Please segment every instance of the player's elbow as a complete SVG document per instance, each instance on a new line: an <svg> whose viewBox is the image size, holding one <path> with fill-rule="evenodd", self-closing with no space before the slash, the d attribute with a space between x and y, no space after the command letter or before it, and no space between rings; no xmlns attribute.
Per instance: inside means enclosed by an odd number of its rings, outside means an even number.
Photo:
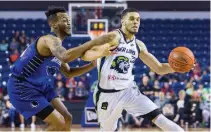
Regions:
<svg viewBox="0 0 211 132"><path fill-rule="evenodd" d="M67 63L71 62L74 58L72 57L72 53L68 52L70 53L65 52L61 55L61 57L62 55L61 60L63 63Z"/></svg>
<svg viewBox="0 0 211 132"><path fill-rule="evenodd" d="M85 55L84 55L80 58L84 61L92 61L92 58Z"/></svg>

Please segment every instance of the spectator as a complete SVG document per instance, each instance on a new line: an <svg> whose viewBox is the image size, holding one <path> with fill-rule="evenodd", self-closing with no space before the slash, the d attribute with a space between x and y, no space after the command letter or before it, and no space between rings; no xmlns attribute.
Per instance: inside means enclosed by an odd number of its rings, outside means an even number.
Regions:
<svg viewBox="0 0 211 132"><path fill-rule="evenodd" d="M125 122L126 120L127 125L129 125L129 127L133 127L140 128L144 119L140 117L137 117L128 113L126 113L126 117Z"/></svg>
<svg viewBox="0 0 211 132"><path fill-rule="evenodd" d="M65 88L63 87L64 85L62 81L58 81L57 84L57 85L56 89L57 93L62 101L64 101L65 93Z"/></svg>
<svg viewBox="0 0 211 132"><path fill-rule="evenodd" d="M28 46L34 42L35 41L34 37L31 37L29 41L28 41L26 45Z"/></svg>
<svg viewBox="0 0 211 132"><path fill-rule="evenodd" d="M68 91L69 89L68 94L68 98L69 100L73 100L75 96L75 89L73 88L69 88Z"/></svg>
<svg viewBox="0 0 211 132"><path fill-rule="evenodd" d="M210 76L207 71L208 70L203 70L203 73L201 77L201 81L202 83L209 82L210 82Z"/></svg>
<svg viewBox="0 0 211 132"><path fill-rule="evenodd" d="M78 86L77 86L75 94L78 99L86 99L88 96L88 90L87 90L85 85L83 81L79 81L78 84Z"/></svg>
<svg viewBox="0 0 211 132"><path fill-rule="evenodd" d="M160 96L156 99L155 99L154 103L159 107L162 108L168 101L165 97L164 93L162 92L160 92L159 95Z"/></svg>
<svg viewBox="0 0 211 132"><path fill-rule="evenodd" d="M67 99L71 100L74 99L75 95L75 90L77 86L77 80L76 82L75 78L69 78L68 80L67 78L66 84L66 88L67 92L66 90L67 94Z"/></svg>
<svg viewBox="0 0 211 132"><path fill-rule="evenodd" d="M15 127L15 114L16 114L16 110L13 105L11 104L11 102L10 102L9 98L6 100L6 106L8 108L9 118L10 118L10 123L12 128L14 128ZM8 96L9 97L9 96Z"/></svg>
<svg viewBox="0 0 211 132"><path fill-rule="evenodd" d="M20 49L20 53L21 53L25 50L27 46L26 45L26 40L25 39L21 37L20 40L20 46L19 44Z"/></svg>
<svg viewBox="0 0 211 132"><path fill-rule="evenodd" d="M19 57L19 53L17 49L13 52L14 53L9 56L10 62L12 65Z"/></svg>
<svg viewBox="0 0 211 132"><path fill-rule="evenodd" d="M90 83L89 79L85 76L80 76L79 82L83 82L84 85L85 83L85 88L88 92L90 89Z"/></svg>
<svg viewBox="0 0 211 132"><path fill-rule="evenodd" d="M3 89L0 89L0 125L3 125L5 120L8 116L8 112L6 108L6 103L3 97Z"/></svg>
<svg viewBox="0 0 211 132"><path fill-rule="evenodd" d="M142 79L142 83L139 88L141 92L142 92L148 97L152 100L153 100L153 88L150 84L149 81L149 77L147 76L143 76Z"/></svg>
<svg viewBox="0 0 211 132"><path fill-rule="evenodd" d="M7 51L8 49L8 42L7 44L5 40L2 40L2 43L0 45L0 51Z"/></svg>
<svg viewBox="0 0 211 132"><path fill-rule="evenodd" d="M191 97L190 104L190 108L189 108L191 113L190 118L190 120L193 125L193 127L196 127L199 123L201 119L201 118L200 103L201 99L200 95L198 93L194 91Z"/></svg>
<svg viewBox="0 0 211 132"><path fill-rule="evenodd" d="M162 112L164 116L165 116L171 120L173 119L175 111L174 110L174 106L172 104L168 103L167 104L166 103L162 109Z"/></svg>
<svg viewBox="0 0 211 132"><path fill-rule="evenodd" d="M192 77L196 80L199 81L201 76L201 70L200 66L198 62L195 63L195 67L192 71L191 76Z"/></svg>
<svg viewBox="0 0 211 132"><path fill-rule="evenodd" d="M194 88L192 82L191 81L187 83L186 88L186 94L190 96L192 96L193 92L194 92Z"/></svg>
<svg viewBox="0 0 211 132"><path fill-rule="evenodd" d="M21 121L20 128L23 129L25 128L25 121L24 117L20 114L19 113L20 123ZM36 121L36 116L32 116L32 120L30 126L33 131L36 127L35 123Z"/></svg>
<svg viewBox="0 0 211 132"><path fill-rule="evenodd" d="M77 80L76 82L75 78L71 78L67 79L66 83L66 87L69 88L76 88L77 84Z"/></svg>
<svg viewBox="0 0 211 132"><path fill-rule="evenodd" d="M61 73L58 73L56 77L57 82L58 81L62 81L63 83L64 85L65 83L65 77L64 79Z"/></svg>
<svg viewBox="0 0 211 132"><path fill-rule="evenodd" d="M14 37L17 42L20 42L20 33L21 32L17 31L16 30L15 35Z"/></svg>
<svg viewBox="0 0 211 132"><path fill-rule="evenodd" d="M162 93L163 91L165 95L168 93L173 94L174 93L172 89L171 87L170 89L169 82L164 82L164 86L165 87L161 88Z"/></svg>
<svg viewBox="0 0 211 132"><path fill-rule="evenodd" d="M204 87L204 85L203 84L199 84L198 87L197 91L196 91L201 97Z"/></svg>
<svg viewBox="0 0 211 132"><path fill-rule="evenodd" d="M209 123L210 119L210 101L211 97L210 92L210 88L204 88L201 94L203 100L202 100L200 104L200 108L202 111L202 116L203 122L202 122L205 127L210 127L210 121Z"/></svg>
<svg viewBox="0 0 211 132"><path fill-rule="evenodd" d="M154 89L153 89L155 100L158 96L159 98L160 92L160 85L158 80L155 80L154 83Z"/></svg>
<svg viewBox="0 0 211 132"><path fill-rule="evenodd" d="M9 50L13 52L14 51L18 49L19 48L19 44L15 38L12 38L12 40L9 46Z"/></svg>
<svg viewBox="0 0 211 132"><path fill-rule="evenodd" d="M180 126L182 127L186 126L184 124L184 119L185 105L185 91L184 90L180 90L179 93L179 100L177 102L177 113L175 118L174 121L177 122L179 121Z"/></svg>

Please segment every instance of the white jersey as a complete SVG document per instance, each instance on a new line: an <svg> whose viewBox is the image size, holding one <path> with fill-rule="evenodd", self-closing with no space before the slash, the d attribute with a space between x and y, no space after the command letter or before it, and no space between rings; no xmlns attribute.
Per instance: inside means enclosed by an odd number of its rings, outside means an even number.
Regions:
<svg viewBox="0 0 211 132"><path fill-rule="evenodd" d="M136 38L134 37L131 41L127 42L123 33L120 29L116 30L119 32L121 37L118 45L114 52L118 53L111 56L104 57L97 60L97 64L99 76L99 86L104 89L112 89L119 90L128 88L134 85L134 76L132 72L136 58L137 59L139 55L139 49L137 44L136 43Z"/></svg>

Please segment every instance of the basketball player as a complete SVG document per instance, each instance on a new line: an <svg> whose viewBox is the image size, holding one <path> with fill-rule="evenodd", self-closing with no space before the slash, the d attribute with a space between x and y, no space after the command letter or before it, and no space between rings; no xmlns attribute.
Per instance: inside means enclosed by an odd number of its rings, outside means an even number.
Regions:
<svg viewBox="0 0 211 132"><path fill-rule="evenodd" d="M58 96L54 90L54 82L55 80L53 76L60 70L65 76L69 78L83 74L95 67L95 63L93 62L85 66L77 68L70 68L67 63L74 60L79 57L83 55L85 51L86 51L94 46L107 43L115 37L113 33L105 35L94 40L88 42L80 46L67 50L62 46L62 42L67 36L71 35L70 32L71 30L70 19L64 8L58 7L50 7L46 13L47 19L51 29L50 33L40 37L27 48L16 62L11 69L11 75L8 81L8 92L11 102L18 112L23 115L26 120L34 115L38 117L48 124L47 130L70 130L71 127L72 117L63 103L59 100ZM108 54L111 52L105 48L107 50L102 50L102 54Z"/></svg>
<svg viewBox="0 0 211 132"><path fill-rule="evenodd" d="M127 9L123 11L121 17L122 28L112 32L116 34L116 38L110 43L117 46L113 51L117 54L115 54L106 56L98 59L97 63L99 74L99 83L94 93L94 100L98 117L98 121L102 130L106 131L107 130L114 131L117 127L117 122L121 115L123 109L129 113L135 116L141 116L144 118L148 118L160 128L165 131L184 131L181 127L165 117L159 112L159 108L147 97L141 93L137 87L134 82L134 76L132 73L133 66L135 61L138 57L148 66L155 72L159 74L166 74L175 72L171 68L168 63L160 63L152 54L147 51L145 44L141 41L135 38L135 34L138 32L140 23L140 16L137 10L133 9ZM97 59L100 55L102 49L99 45L92 48L95 50L87 50L82 58L84 60L91 61ZM112 44L106 44L108 47Z"/></svg>

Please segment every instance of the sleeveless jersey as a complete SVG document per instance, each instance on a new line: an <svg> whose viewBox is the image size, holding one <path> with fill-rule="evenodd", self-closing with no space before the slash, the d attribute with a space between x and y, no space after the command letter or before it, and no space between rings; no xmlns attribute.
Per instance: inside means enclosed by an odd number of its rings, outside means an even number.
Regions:
<svg viewBox="0 0 211 132"><path fill-rule="evenodd" d="M97 60L98 73L99 79L99 86L104 89L112 89L119 90L128 88L134 85L134 77L133 73L132 73L135 61L138 58L139 54L139 49L137 44L136 43L136 38L134 37L131 41L127 42L125 38L124 34L120 29L116 30L120 33L120 40L118 46L113 51L117 53L111 56L104 57Z"/></svg>
<svg viewBox="0 0 211 132"><path fill-rule="evenodd" d="M26 49L19 58L12 66L11 68L11 72L14 76L21 77L30 82L34 84L45 84L47 78L47 80L54 78L53 76L60 70L61 65L61 61L57 58L53 56L45 57L40 55L37 50L37 42L39 38L28 47ZM57 36L53 33L48 33L54 36Z"/></svg>

